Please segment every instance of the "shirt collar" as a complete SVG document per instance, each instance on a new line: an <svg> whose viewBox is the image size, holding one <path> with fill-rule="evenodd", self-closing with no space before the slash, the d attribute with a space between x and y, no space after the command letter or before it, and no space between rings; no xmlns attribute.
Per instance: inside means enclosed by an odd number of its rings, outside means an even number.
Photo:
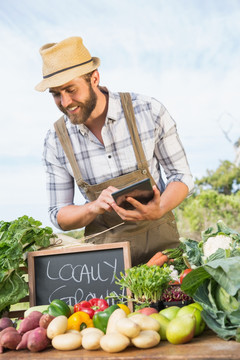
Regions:
<svg viewBox="0 0 240 360"><path fill-rule="evenodd" d="M106 118L106 122L119 120L122 112L121 102L119 93L113 93L109 91L108 110Z"/></svg>

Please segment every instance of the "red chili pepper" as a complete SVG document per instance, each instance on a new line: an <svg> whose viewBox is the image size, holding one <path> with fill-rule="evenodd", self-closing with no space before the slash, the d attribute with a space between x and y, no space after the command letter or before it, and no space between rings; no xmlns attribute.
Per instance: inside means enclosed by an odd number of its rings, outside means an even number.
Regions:
<svg viewBox="0 0 240 360"><path fill-rule="evenodd" d="M102 311L109 307L108 303L107 302L105 299L93 298L88 301L81 301L81 302L74 305L74 312L81 311L85 312L92 318L95 313Z"/></svg>

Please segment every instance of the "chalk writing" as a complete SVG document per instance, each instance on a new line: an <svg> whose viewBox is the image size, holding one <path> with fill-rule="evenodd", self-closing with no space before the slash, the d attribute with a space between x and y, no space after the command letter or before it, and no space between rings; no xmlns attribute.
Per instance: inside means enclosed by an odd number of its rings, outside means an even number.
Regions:
<svg viewBox="0 0 240 360"><path fill-rule="evenodd" d="M116 272L117 266L117 260L115 257L113 265L103 260L102 264L99 263L97 265L96 274L94 277L94 266L92 265L88 266L87 264L82 265L80 264L74 266L71 264L67 264L63 265L58 269L58 273L55 277L51 275L51 262L49 259L47 266L47 278L51 280L58 280L67 281L72 280L75 282L81 283L84 279L89 285L93 281L100 281L102 282L109 281L109 278L103 275L106 270L101 268L105 265L111 269L112 269L111 279L110 282L112 283L115 279ZM56 271L55 267L55 263L53 264L54 272Z"/></svg>
<svg viewBox="0 0 240 360"><path fill-rule="evenodd" d="M107 298L112 292L118 296L125 295L124 291L116 283L116 277L120 277L120 272L124 272L125 268L123 250L122 246L117 248L102 249L94 251L85 251L63 253L62 251L37 256L36 252L34 253L35 293L36 305L48 304L55 299L59 299L64 300L67 304L72 306L81 301L90 299L94 297L101 298ZM108 299L109 304L113 304L115 300Z"/></svg>

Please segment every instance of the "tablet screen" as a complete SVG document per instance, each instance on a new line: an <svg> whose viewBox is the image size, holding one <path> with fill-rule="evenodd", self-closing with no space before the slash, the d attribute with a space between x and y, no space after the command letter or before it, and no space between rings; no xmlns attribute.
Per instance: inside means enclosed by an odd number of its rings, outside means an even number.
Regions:
<svg viewBox="0 0 240 360"><path fill-rule="evenodd" d="M112 193L112 196L118 206L120 206L128 210L130 209L134 209L134 208L127 200L126 202L126 197L130 196L134 198L143 204L147 204L153 197L153 191L151 183L149 178L147 178L136 183L132 184L117 191Z"/></svg>

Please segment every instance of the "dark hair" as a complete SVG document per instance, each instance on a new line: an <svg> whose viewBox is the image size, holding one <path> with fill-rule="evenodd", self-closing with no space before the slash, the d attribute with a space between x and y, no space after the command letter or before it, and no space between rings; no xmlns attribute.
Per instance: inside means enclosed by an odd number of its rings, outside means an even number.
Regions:
<svg viewBox="0 0 240 360"><path fill-rule="evenodd" d="M81 76L86 82L90 83L92 75L97 69L94 70L88 73Z"/></svg>

